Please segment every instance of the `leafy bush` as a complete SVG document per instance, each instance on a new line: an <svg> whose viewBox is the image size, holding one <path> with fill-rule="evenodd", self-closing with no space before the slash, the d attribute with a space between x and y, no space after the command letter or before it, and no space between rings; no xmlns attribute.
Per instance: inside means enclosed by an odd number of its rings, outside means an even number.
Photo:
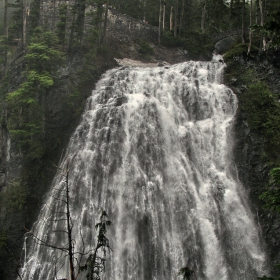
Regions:
<svg viewBox="0 0 280 280"><path fill-rule="evenodd" d="M235 57L246 56L247 54L248 48L248 44L242 43L241 43L233 46L230 50L225 53L224 58L224 59L226 62L234 58ZM259 51L259 48L253 45L251 48L251 54L256 53Z"/></svg>
<svg viewBox="0 0 280 280"><path fill-rule="evenodd" d="M264 200L265 202L264 208L276 213L280 214L280 190L279 186L280 182L280 168L278 167L270 170L269 176L270 178L270 184L271 188L267 191L263 193L260 197L260 199Z"/></svg>
<svg viewBox="0 0 280 280"><path fill-rule="evenodd" d="M248 91L245 91L241 97L243 105L243 110L245 110L250 128L264 135L266 140L267 152L271 157L275 157L276 155L280 153L280 105L277 100L276 96L270 91L267 85L263 82L258 81L248 86Z"/></svg>

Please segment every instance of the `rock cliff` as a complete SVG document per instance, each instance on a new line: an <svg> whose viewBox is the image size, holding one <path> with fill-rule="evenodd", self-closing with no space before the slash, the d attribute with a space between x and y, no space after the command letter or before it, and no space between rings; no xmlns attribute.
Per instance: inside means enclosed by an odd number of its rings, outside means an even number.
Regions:
<svg viewBox="0 0 280 280"><path fill-rule="evenodd" d="M272 266L280 262L280 253L278 249L280 245L280 218L268 211L262 209L263 203L258 197L265 191L268 184L268 172L273 166L270 165L266 153L266 140L262 133L255 130L251 130L249 126L247 113L244 109L244 102L242 96L247 88L245 84L231 76L231 80L227 78L229 73L226 73L226 81L231 87L236 94L239 100L239 108L237 112L235 126L235 136L236 140L235 149L235 160L238 171L239 178L247 189L247 193L250 200L251 206L263 235L264 240L264 244L267 248ZM244 69L251 69L256 72L269 87L272 92L279 97L280 77L280 69L278 61L279 53L272 53L268 55L258 55L251 59L245 60L242 58L237 58L239 67L238 71L245 72Z"/></svg>

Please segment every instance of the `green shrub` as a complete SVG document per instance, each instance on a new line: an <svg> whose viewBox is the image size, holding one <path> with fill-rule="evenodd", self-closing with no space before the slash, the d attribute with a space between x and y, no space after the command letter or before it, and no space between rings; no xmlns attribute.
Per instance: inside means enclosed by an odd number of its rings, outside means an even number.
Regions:
<svg viewBox="0 0 280 280"><path fill-rule="evenodd" d="M251 84L246 91L242 94L241 98L243 106L243 109L246 113L248 122L251 129L256 131L260 133L265 137L266 141L266 147L267 153L271 159L280 154L280 105L278 101L276 96L270 91L267 85L263 82L258 81Z"/></svg>
<svg viewBox="0 0 280 280"><path fill-rule="evenodd" d="M226 62L234 58L234 57L238 57L242 56L247 55L248 49L248 44L242 43L241 43L233 46L230 50L225 53L224 58L224 59ZM251 54L256 53L259 51L259 48L253 45L251 48Z"/></svg>

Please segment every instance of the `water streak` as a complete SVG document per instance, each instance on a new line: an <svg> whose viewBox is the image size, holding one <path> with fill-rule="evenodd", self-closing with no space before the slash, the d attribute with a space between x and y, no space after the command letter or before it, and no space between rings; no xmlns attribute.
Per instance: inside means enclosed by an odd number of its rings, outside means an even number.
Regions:
<svg viewBox="0 0 280 280"><path fill-rule="evenodd" d="M191 61L169 67L113 69L104 74L89 99L81 122L71 138L62 167L69 161L70 167L71 208L74 223L74 233L76 237L76 249L81 251L82 245L80 230L88 249L94 247L96 240L95 224L98 218L98 208L106 209L114 225L108 234L113 250L108 259L105 279L124 280L175 280L179 269L186 264L195 271L198 279L213 279L224 280L255 279L256 275L261 275L265 269L265 254L261 245L258 229L254 223L254 219L247 204L243 188L237 177L232 157L232 149L233 141L232 130L237 103L237 99L231 90L221 83L224 64L217 62L195 62ZM39 280L54 279L54 269L53 260L57 258L58 252L30 243L22 272L24 280ZM44 222L62 207L51 195L32 230L41 238L59 245L67 241L63 234L54 233L49 229L64 229L61 222ZM56 263L58 279L68 277L68 267L63 265L66 258L62 257ZM62 178L58 173L52 185L53 191L63 187Z"/></svg>

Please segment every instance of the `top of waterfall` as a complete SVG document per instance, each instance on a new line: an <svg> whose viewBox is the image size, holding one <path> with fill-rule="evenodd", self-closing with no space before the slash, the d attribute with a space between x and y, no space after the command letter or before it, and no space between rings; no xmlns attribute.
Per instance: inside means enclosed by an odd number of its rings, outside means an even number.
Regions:
<svg viewBox="0 0 280 280"><path fill-rule="evenodd" d="M223 57L224 56L220 55L213 54L212 61L213 62L220 62L224 63Z"/></svg>
<svg viewBox="0 0 280 280"><path fill-rule="evenodd" d="M152 63L145 63L138 60L129 59L129 58L120 59L114 58L117 63L121 66L128 67L151 67L164 66L171 65L167 62L163 61Z"/></svg>

